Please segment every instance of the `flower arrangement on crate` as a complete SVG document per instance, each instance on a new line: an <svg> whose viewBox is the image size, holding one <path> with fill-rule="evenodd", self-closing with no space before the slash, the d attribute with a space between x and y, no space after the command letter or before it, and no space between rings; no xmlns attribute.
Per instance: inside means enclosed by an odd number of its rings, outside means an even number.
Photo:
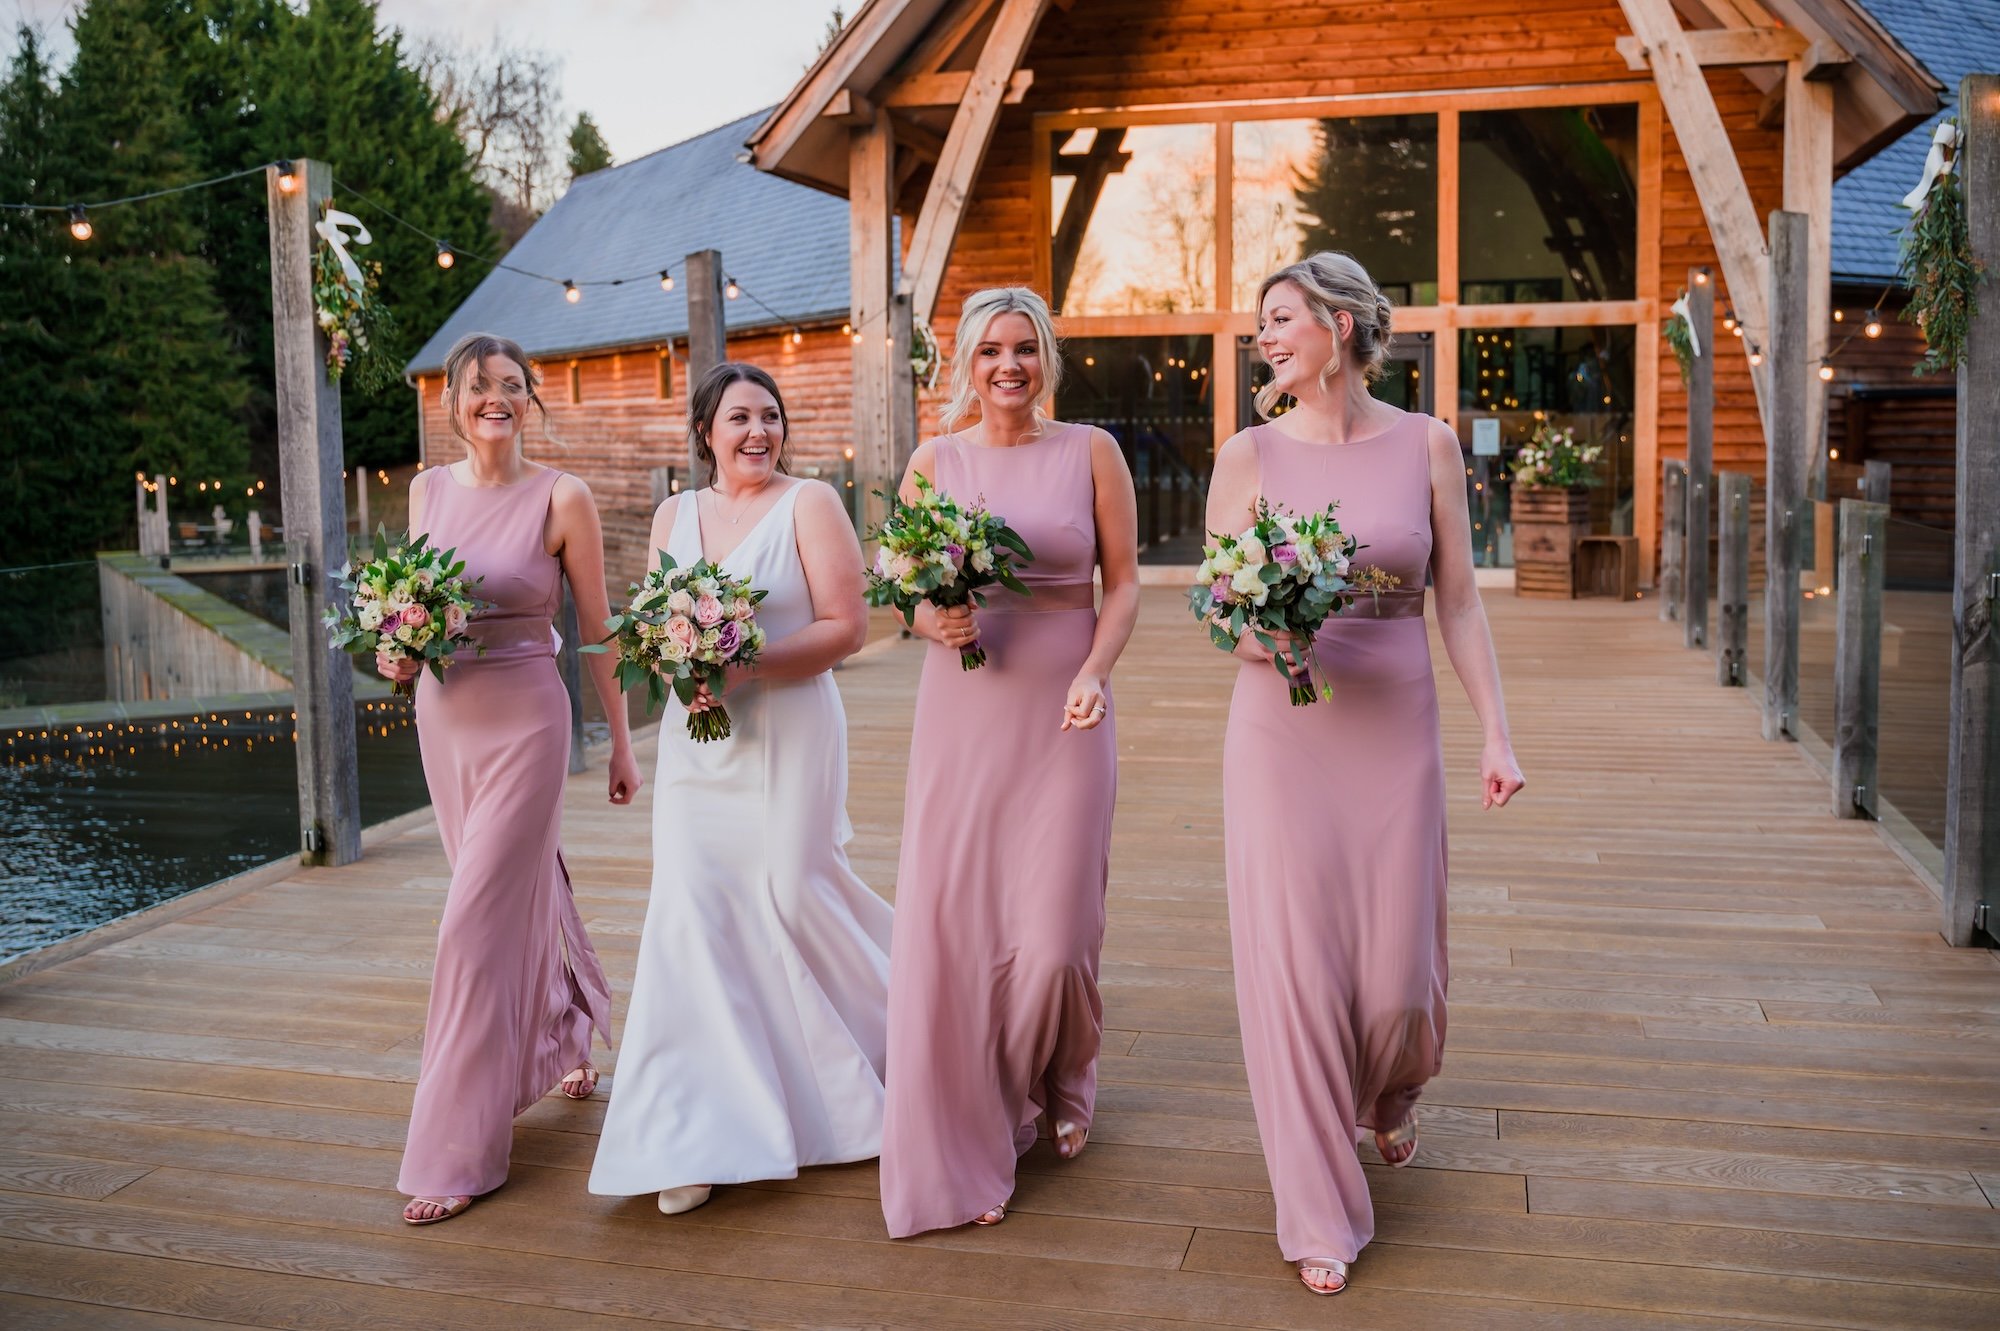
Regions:
<svg viewBox="0 0 2000 1331"><path fill-rule="evenodd" d="M1557 428L1550 419L1538 423L1529 443L1521 448L1511 464L1512 480L1517 487L1569 490L1599 484L1596 468L1603 455L1603 445L1577 443L1573 427Z"/></svg>

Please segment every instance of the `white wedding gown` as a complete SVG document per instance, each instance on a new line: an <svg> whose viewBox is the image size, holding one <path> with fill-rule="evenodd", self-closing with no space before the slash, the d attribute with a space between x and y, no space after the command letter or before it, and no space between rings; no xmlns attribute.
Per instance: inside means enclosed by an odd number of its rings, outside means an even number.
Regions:
<svg viewBox="0 0 2000 1331"><path fill-rule="evenodd" d="M678 1187L794 1177L800 1167L873 1158L880 1153L891 910L848 867L846 715L830 672L801 681L733 687L724 698L734 729L730 738L698 744L686 734L684 709L672 701L661 724L653 819L654 874L629 1007L589 1190L600 1195L634 1195ZM757 615L773 643L813 622L811 601L794 534L793 510L804 482L794 482L722 565L767 593ZM694 494L679 496L668 551L682 567L702 557Z"/></svg>

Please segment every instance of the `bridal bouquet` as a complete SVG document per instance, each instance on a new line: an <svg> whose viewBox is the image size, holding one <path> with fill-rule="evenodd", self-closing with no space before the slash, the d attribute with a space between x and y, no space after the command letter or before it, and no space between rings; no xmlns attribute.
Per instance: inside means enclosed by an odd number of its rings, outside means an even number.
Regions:
<svg viewBox="0 0 2000 1331"><path fill-rule="evenodd" d="M1602 444L1578 444L1572 427L1557 428L1551 420L1537 425L1529 444L1523 446L1511 464L1513 483L1523 487L1549 487L1567 489L1580 486L1594 486L1601 481L1596 469L1604 454Z"/></svg>
<svg viewBox="0 0 2000 1331"><path fill-rule="evenodd" d="M985 603L983 589L996 583L1022 595L1031 594L1017 576L1014 562L1031 563L1034 556L1020 536L981 504L966 508L934 489L925 477L917 475L918 500L905 504L894 494L885 495L890 509L882 525L868 535L880 542L876 562L869 574L867 601L874 606L894 606L911 625L918 605L927 602L939 608ZM987 656L976 640L961 648L961 668L968 671L986 665Z"/></svg>
<svg viewBox="0 0 2000 1331"><path fill-rule="evenodd" d="M481 579L464 580L465 561L455 559L455 550L437 551L423 534L392 548L384 529L379 526L373 542L374 558L359 566L343 565L338 574L338 586L345 596L346 608L328 605L323 618L332 646L358 656L382 653L396 660L419 660L441 679L456 650L469 644L484 653L465 632L469 617L481 604L470 593ZM394 693L407 697L415 692L415 679L395 682Z"/></svg>
<svg viewBox="0 0 2000 1331"><path fill-rule="evenodd" d="M617 652L616 679L626 692L643 680L647 688L647 711L664 706L668 687L685 707L704 683L718 699L723 693L725 667L753 663L767 641L763 629L756 623L755 606L767 595L704 559L680 568L669 554L661 550L657 567L629 589L629 608L605 620L610 634L603 642L579 649L585 652ZM719 705L687 716L687 732L699 743L730 737L732 724L725 708Z"/></svg>
<svg viewBox="0 0 2000 1331"><path fill-rule="evenodd" d="M1355 590L1373 590L1350 576L1358 542L1338 527L1334 505L1303 518L1275 508L1260 497L1253 525L1238 535L1218 535L1207 547L1190 598L1192 612L1208 627L1213 645L1231 653L1247 630L1273 655L1273 664L1289 684L1291 704L1298 707L1317 701L1310 669L1319 666L1313 647L1313 636L1329 617L1351 604ZM1288 665L1278 639L1286 639L1299 666ZM1331 690L1321 669L1322 691L1331 698Z"/></svg>

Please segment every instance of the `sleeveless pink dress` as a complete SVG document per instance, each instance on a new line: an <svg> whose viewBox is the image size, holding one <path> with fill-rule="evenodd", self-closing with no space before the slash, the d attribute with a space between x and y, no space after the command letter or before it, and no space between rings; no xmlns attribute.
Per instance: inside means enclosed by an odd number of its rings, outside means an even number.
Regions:
<svg viewBox="0 0 2000 1331"><path fill-rule="evenodd" d="M544 549L546 515L559 472L547 467L508 487L467 487L443 466L425 478L422 507L431 543L466 560L466 577L482 577L473 594L490 605L474 617L468 632L488 647L483 657L463 650L439 681L425 672L415 698L422 762L452 877L440 927L419 1079L398 1187L409 1196L483 1195L507 1177L513 1120L584 1060L593 1028L608 1037L609 989L575 904L558 842L570 737L569 702L555 664L552 619L561 602L561 564Z"/></svg>
<svg viewBox="0 0 2000 1331"><path fill-rule="evenodd" d="M1402 1123L1441 1061L1446 1018L1446 834L1438 706L1423 611L1432 540L1427 416L1410 413L1379 435L1340 446L1300 442L1265 424L1253 428L1264 498L1299 513L1337 501L1340 524L1363 544L1355 564L1379 566L1401 578L1401 587L1331 618L1315 640L1334 697L1295 709L1282 679L1267 663L1243 663L1232 699L1223 758L1226 874L1239 1016L1255 1113L1276 1203L1279 1242L1286 1260L1327 1257L1351 1261L1374 1234L1373 1212L1356 1145L1363 1133Z"/></svg>
<svg viewBox="0 0 2000 1331"><path fill-rule="evenodd" d="M891 948L886 1099L880 1193L888 1229L896 1237L965 1224L1013 1194L1016 1159L1035 1141L1037 1115L1090 1124L1103 1019L1097 983L1116 773L1115 708L1090 732L1059 730L1069 685L1089 654L1096 625L1092 581L1097 558L1090 428L1071 424L1032 444L994 449L947 437L937 442L934 483L961 502L982 499L1020 534L1036 556L1022 573L1034 594L1026 598L993 588L976 616L987 665L965 672L956 649L929 644L916 700Z"/></svg>

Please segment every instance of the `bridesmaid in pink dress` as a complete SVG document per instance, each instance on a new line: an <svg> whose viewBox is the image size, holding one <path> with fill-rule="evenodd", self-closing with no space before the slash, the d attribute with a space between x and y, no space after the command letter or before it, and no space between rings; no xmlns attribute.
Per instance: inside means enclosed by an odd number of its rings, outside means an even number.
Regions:
<svg viewBox="0 0 2000 1331"><path fill-rule="evenodd" d="M1298 709L1254 636L1244 635L1223 755L1226 871L1238 1005L1249 1084L1276 1203L1279 1247L1315 1294L1336 1294L1375 1226L1356 1142L1367 1131L1390 1166L1408 1166L1417 1151L1415 1101L1441 1064L1446 1014L1446 840L1438 707L1424 617L1426 571L1435 587L1440 634L1484 728L1483 806L1504 805L1524 784L1511 747L1492 642L1474 580L1460 446L1446 424L1378 402L1367 391L1386 357L1392 310L1364 269L1347 254L1321 252L1271 275L1261 286L1259 347L1275 376L1257 403L1266 416L1282 395L1296 401L1292 411L1232 437L1219 452L1209 491L1208 529L1232 534L1248 527L1257 497L1302 514L1338 501L1340 524L1363 544L1355 564L1382 568L1401 584L1329 620L1315 642L1333 697Z"/></svg>
<svg viewBox="0 0 2000 1331"><path fill-rule="evenodd" d="M447 1220L506 1181L514 1117L558 1084L570 1099L588 1098L597 1083L588 1055L592 1030L608 1038L609 988L576 907L558 841L570 743L569 703L555 665L553 623L565 575L574 589L580 624L602 624L608 614L600 523L589 490L579 479L523 459L521 445L527 408L542 408L526 355L510 340L476 334L461 339L447 355L443 404L468 451L465 460L419 473L410 486L410 527L443 550L455 547L486 606L472 618L468 631L487 651L459 654L441 679L422 675L415 705L425 773L452 877L442 918L420 1072L398 1190L413 1197L402 1216L411 1225ZM586 656L613 733L608 786L611 804L628 804L641 785L610 655ZM377 658L381 674L401 680L416 673L416 664Z"/></svg>
<svg viewBox="0 0 2000 1331"><path fill-rule="evenodd" d="M978 422L916 449L902 493L913 500L917 474L962 502L982 500L1020 533L1036 557L1022 572L1030 597L994 590L983 609L919 610L915 630L930 641L917 696L891 945L886 1100L881 1163L882 1208L892 1237L1004 1218L1018 1158L1037 1138L1036 1118L1046 1113L1060 1155L1081 1151L1091 1122L1103 1015L1096 985L1117 769L1108 675L1130 636L1138 611L1135 494L1120 448L1102 430L1048 420L1037 410L1060 376L1052 321L1043 300L1025 288L997 288L967 298L955 342L947 428L978 403ZM959 648L977 639L988 653L985 667L963 671ZM1102 574L1102 609L1093 609L1093 570Z"/></svg>

